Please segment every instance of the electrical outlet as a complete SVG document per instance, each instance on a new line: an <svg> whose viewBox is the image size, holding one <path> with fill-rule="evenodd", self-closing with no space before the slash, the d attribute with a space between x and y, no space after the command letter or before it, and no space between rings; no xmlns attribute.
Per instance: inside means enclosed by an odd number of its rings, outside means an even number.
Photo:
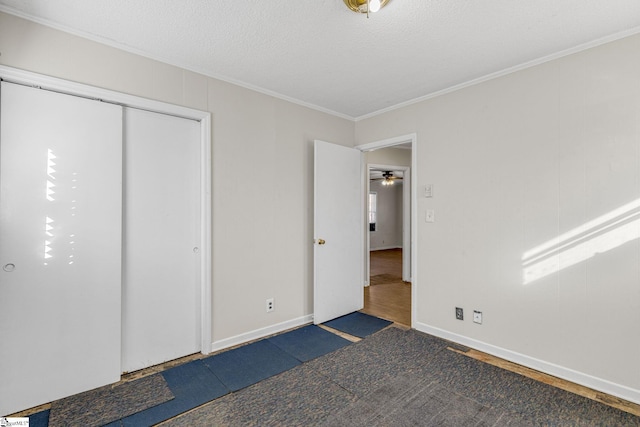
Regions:
<svg viewBox="0 0 640 427"><path fill-rule="evenodd" d="M266 300L266 310L267 312L271 312L274 311L274 298L270 298Z"/></svg>
<svg viewBox="0 0 640 427"><path fill-rule="evenodd" d="M435 221L435 215L434 210L430 209L429 209L427 210L426 211L425 222L430 223L436 222Z"/></svg>
<svg viewBox="0 0 640 427"><path fill-rule="evenodd" d="M463 309L464 308L456 307L455 310L455 315L457 320L464 320Z"/></svg>
<svg viewBox="0 0 640 427"><path fill-rule="evenodd" d="M473 316L473 322L475 323L482 324L482 312L475 310L474 309Z"/></svg>

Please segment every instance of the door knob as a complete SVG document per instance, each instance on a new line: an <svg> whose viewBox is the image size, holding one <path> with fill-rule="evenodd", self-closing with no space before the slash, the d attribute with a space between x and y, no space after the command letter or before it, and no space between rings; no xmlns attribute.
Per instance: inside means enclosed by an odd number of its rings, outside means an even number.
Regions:
<svg viewBox="0 0 640 427"><path fill-rule="evenodd" d="M318 243L319 245L323 245L327 242L323 239L318 239Z"/></svg>

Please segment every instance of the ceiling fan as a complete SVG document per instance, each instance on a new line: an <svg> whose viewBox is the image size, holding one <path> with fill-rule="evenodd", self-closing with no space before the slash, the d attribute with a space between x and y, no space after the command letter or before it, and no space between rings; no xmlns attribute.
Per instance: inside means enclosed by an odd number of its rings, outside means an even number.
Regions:
<svg viewBox="0 0 640 427"><path fill-rule="evenodd" d="M372 181L382 181L381 185L393 185L395 180L401 180L404 178L400 177L394 176L392 171L383 171L382 176L381 178L373 178Z"/></svg>

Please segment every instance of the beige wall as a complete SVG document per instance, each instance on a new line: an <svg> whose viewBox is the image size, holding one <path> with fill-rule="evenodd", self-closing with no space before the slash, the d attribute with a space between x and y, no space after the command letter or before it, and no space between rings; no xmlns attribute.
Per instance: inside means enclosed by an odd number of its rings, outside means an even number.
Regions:
<svg viewBox="0 0 640 427"><path fill-rule="evenodd" d="M355 123L358 145L417 131L417 186L434 183L435 197L418 199L418 218L424 218L426 208L435 210L436 223L418 222L417 323L413 326L474 344L531 364L539 363L547 370L558 368L562 374L640 401L640 339L640 253L638 208L627 212L626 229L610 219L608 230L589 222L609 213L621 220L615 209L640 199L640 36L633 36ZM561 270L524 284L523 256L538 245L562 239L568 246L546 257L561 264ZM473 309L485 313L482 326L471 322ZM465 308L465 321L454 320L455 306ZM564 239L563 234L573 230L582 239ZM543 266L533 261L534 268Z"/></svg>
<svg viewBox="0 0 640 427"><path fill-rule="evenodd" d="M403 243L402 226L403 228L403 214L402 216L403 202L402 191L395 190L399 199L397 207L398 211L394 214L397 227L396 231L392 232L383 233L379 231L373 232L369 232L368 219L365 214L365 242L364 246L365 250L365 257L364 276L368 279L370 274L369 255L369 250L394 246L402 247ZM370 180L368 165L376 165L410 167L412 157L411 150L407 149L388 147L364 152L364 159L367 166L363 171L365 180ZM365 193L365 206L368 206L368 198Z"/></svg>
<svg viewBox="0 0 640 427"><path fill-rule="evenodd" d="M0 64L78 82L212 112L213 200L213 341L217 342L312 314L313 139L319 139L351 146L354 142L354 123L201 75L125 52L15 17L0 12ZM275 311L266 314L265 298L275 297Z"/></svg>
<svg viewBox="0 0 640 427"><path fill-rule="evenodd" d="M435 209L436 223L418 222L417 328L513 354L576 374L579 380L595 379L598 386L640 401L640 339L640 243L636 239L613 248L617 227L597 230L598 239L581 234L592 247L570 242L581 254L601 253L525 285L523 281L523 254L640 197L640 36L631 37L356 123L335 117L0 13L0 64L212 112L213 122L213 338L216 342L312 314L312 140L317 138L350 146L418 132L417 185L435 184L435 198L418 200L418 218L424 218L425 209ZM464 307L468 320L473 309L484 311L484 325L454 319L454 306ZM276 310L268 315L264 308L266 297L275 297ZM567 264L576 251L564 251L556 258ZM638 224L628 220L627 233L640 233ZM274 186L266 177L281 177Z"/></svg>
<svg viewBox="0 0 640 427"><path fill-rule="evenodd" d="M390 147L392 148L386 148L365 152L365 159L367 164L391 165L394 166L402 166L411 167L411 150Z"/></svg>
<svg viewBox="0 0 640 427"><path fill-rule="evenodd" d="M402 230L403 194L403 185L402 181L397 181L391 186L384 186L381 181L370 181L370 191L377 193L377 212L376 231L368 231L369 235L369 249L374 250L394 248L402 248L403 240Z"/></svg>

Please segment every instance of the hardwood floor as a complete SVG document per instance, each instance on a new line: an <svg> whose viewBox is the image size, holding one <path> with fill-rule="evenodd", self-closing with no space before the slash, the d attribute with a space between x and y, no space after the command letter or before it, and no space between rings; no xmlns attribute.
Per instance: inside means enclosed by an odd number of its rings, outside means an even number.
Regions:
<svg viewBox="0 0 640 427"><path fill-rule="evenodd" d="M405 326L411 326L411 284L402 280L402 249L392 249L370 252L370 285L364 289L364 308L362 312L395 322Z"/></svg>

